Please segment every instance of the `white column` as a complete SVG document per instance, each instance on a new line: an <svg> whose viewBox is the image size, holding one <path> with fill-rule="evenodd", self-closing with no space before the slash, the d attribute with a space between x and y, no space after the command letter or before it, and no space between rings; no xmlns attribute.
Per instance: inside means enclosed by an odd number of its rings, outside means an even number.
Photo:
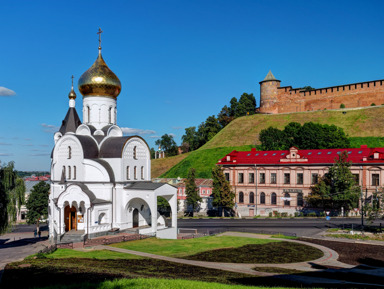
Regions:
<svg viewBox="0 0 384 289"><path fill-rule="evenodd" d="M150 207L151 211L151 227L153 232L156 233L157 233L157 195L156 198L153 203L152 203Z"/></svg>

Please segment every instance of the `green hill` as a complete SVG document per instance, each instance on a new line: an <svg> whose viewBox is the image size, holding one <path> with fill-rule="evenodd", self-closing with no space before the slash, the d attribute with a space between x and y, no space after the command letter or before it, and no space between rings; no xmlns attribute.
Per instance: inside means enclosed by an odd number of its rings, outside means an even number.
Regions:
<svg viewBox="0 0 384 289"><path fill-rule="evenodd" d="M188 154L185 158L177 157L156 160L156 166L162 166L161 177L174 178L179 177L186 177L189 168L194 167L199 178L207 178L211 177L211 170L218 160L233 150L249 150L253 147L257 147L259 143L258 139L260 131L271 126L283 129L289 122L297 122L302 124L310 121L323 124L336 125L344 129L351 141L351 147L360 147L361 144L366 144L370 147L384 147L384 106L380 106L361 109L351 109L297 113L289 114L267 115L260 115L260 114L238 118L233 121L213 138L201 148ZM156 170L156 174L152 177L158 177L160 172ZM166 162L173 165L166 166Z"/></svg>

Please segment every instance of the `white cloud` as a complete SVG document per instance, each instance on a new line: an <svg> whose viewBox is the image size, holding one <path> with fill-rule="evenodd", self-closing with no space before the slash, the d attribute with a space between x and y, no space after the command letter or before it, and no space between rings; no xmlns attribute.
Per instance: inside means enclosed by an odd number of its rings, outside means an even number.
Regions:
<svg viewBox="0 0 384 289"><path fill-rule="evenodd" d="M160 139L161 137L162 136L155 135L153 136L149 136L149 138L153 138L154 139L155 138Z"/></svg>
<svg viewBox="0 0 384 289"><path fill-rule="evenodd" d="M0 156L11 156L14 154L8 153L0 153Z"/></svg>
<svg viewBox="0 0 384 289"><path fill-rule="evenodd" d="M0 146L7 146L12 145L10 143L0 142Z"/></svg>
<svg viewBox="0 0 384 289"><path fill-rule="evenodd" d="M30 154L30 156L48 156L51 154L47 153L38 153L34 154Z"/></svg>
<svg viewBox="0 0 384 289"><path fill-rule="evenodd" d="M43 123L41 125L43 128L44 132L50 133L54 133L58 131L60 128L57 126L47 124Z"/></svg>
<svg viewBox="0 0 384 289"><path fill-rule="evenodd" d="M7 97L16 95L16 93L12 90L5 87L1 87L0 85L0 96L4 96Z"/></svg>
<svg viewBox="0 0 384 289"><path fill-rule="evenodd" d="M172 129L177 130L182 130L183 128L184 127L177 126L173 126Z"/></svg>
<svg viewBox="0 0 384 289"><path fill-rule="evenodd" d="M136 128L121 127L123 128L121 128L124 134L133 135L148 135L155 134L156 132L152 130L134 129Z"/></svg>
<svg viewBox="0 0 384 289"><path fill-rule="evenodd" d="M167 134L173 137L177 136L176 135L172 133Z"/></svg>

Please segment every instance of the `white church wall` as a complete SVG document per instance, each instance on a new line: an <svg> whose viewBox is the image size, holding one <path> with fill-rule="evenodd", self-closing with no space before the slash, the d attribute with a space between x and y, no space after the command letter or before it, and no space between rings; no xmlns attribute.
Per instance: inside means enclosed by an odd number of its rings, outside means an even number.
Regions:
<svg viewBox="0 0 384 289"><path fill-rule="evenodd" d="M83 150L81 145L77 138L71 135L64 135L57 143L53 152L53 158L51 172L51 181L60 181L64 170L66 180L80 180L84 177L82 161L83 163Z"/></svg>
<svg viewBox="0 0 384 289"><path fill-rule="evenodd" d="M100 199L108 201L112 201L112 197L113 185L112 183L85 183L89 190L93 192L97 199Z"/></svg>
<svg viewBox="0 0 384 289"><path fill-rule="evenodd" d="M123 163L121 172L125 179L129 181L136 181L149 180L151 179L150 168L150 153L148 148L146 144L142 139L138 138L131 138L126 144L123 150ZM136 174L134 173L136 169Z"/></svg>
<svg viewBox="0 0 384 289"><path fill-rule="evenodd" d="M103 158L102 160L106 161L111 167L112 168L114 173L115 181L118 182L126 181L125 179L121 179L125 176L122 176L121 172L122 172L121 168L122 166L122 162L121 158Z"/></svg>
<svg viewBox="0 0 384 289"><path fill-rule="evenodd" d="M96 96L86 97L83 100L83 113L84 123L92 125L97 129L100 129L107 125L112 124L116 124L116 100L112 98L108 97Z"/></svg>
<svg viewBox="0 0 384 289"><path fill-rule="evenodd" d="M94 161L85 158L84 163L84 176L83 181L88 182L109 182L111 181L108 173L104 166Z"/></svg>

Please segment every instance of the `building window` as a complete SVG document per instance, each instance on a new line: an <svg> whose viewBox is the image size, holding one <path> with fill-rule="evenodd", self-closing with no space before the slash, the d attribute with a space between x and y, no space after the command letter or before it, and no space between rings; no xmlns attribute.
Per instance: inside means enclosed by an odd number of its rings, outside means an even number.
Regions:
<svg viewBox="0 0 384 289"><path fill-rule="evenodd" d="M244 182L243 177L243 173L239 173L238 176L238 183L243 183Z"/></svg>
<svg viewBox="0 0 384 289"><path fill-rule="evenodd" d="M254 203L254 194L252 191L249 196L249 203Z"/></svg>
<svg viewBox="0 0 384 289"><path fill-rule="evenodd" d="M276 193L272 193L271 196L271 203L272 205L276 205L277 203L277 197Z"/></svg>
<svg viewBox="0 0 384 289"><path fill-rule="evenodd" d="M354 179L357 185L359 184L359 174L353 174Z"/></svg>
<svg viewBox="0 0 384 289"><path fill-rule="evenodd" d="M130 178L130 173L129 166L127 166L126 169L126 179L129 180Z"/></svg>
<svg viewBox="0 0 384 289"><path fill-rule="evenodd" d="M260 173L259 176L259 183L261 184L265 184L265 173Z"/></svg>
<svg viewBox="0 0 384 289"><path fill-rule="evenodd" d="M72 167L68 166L68 179L71 179L71 168Z"/></svg>
<svg viewBox="0 0 384 289"><path fill-rule="evenodd" d="M89 124L90 120L90 108L91 107L87 106L87 121Z"/></svg>
<svg viewBox="0 0 384 289"><path fill-rule="evenodd" d="M244 203L244 194L245 193L241 192L239 194L239 203Z"/></svg>
<svg viewBox="0 0 384 289"><path fill-rule="evenodd" d="M316 173L312 173L311 182L313 184L317 184L318 182L318 174Z"/></svg>
<svg viewBox="0 0 384 289"><path fill-rule="evenodd" d="M254 183L254 173L249 173L249 183Z"/></svg>
<svg viewBox="0 0 384 289"><path fill-rule="evenodd" d="M144 168L145 167L141 166L141 179L144 180Z"/></svg>
<svg viewBox="0 0 384 289"><path fill-rule="evenodd" d="M290 206L290 195L289 193L285 193L284 196L284 206Z"/></svg>
<svg viewBox="0 0 384 289"><path fill-rule="evenodd" d="M297 184L303 184L303 173L297 173Z"/></svg>
<svg viewBox="0 0 384 289"><path fill-rule="evenodd" d="M137 168L138 167L134 166L134 178L136 181L137 177Z"/></svg>
<svg viewBox="0 0 384 289"><path fill-rule="evenodd" d="M134 146L133 151L133 158L136 159L137 159L137 148L138 147Z"/></svg>
<svg viewBox="0 0 384 289"><path fill-rule="evenodd" d="M290 184L290 173L284 173L284 184Z"/></svg>
<svg viewBox="0 0 384 289"><path fill-rule="evenodd" d="M69 145L68 147L68 159L71 159L72 153L71 147Z"/></svg>
<svg viewBox="0 0 384 289"><path fill-rule="evenodd" d="M378 186L380 185L379 178L379 174L372 174L372 186Z"/></svg>
<svg viewBox="0 0 384 289"><path fill-rule="evenodd" d="M303 205L303 193L298 193L297 198L297 206L302 207Z"/></svg>
<svg viewBox="0 0 384 289"><path fill-rule="evenodd" d="M260 195L260 204L265 204L265 194L263 191Z"/></svg>
<svg viewBox="0 0 384 289"><path fill-rule="evenodd" d="M276 173L271 173L271 184L276 184L277 182L277 180Z"/></svg>
<svg viewBox="0 0 384 289"><path fill-rule="evenodd" d="M73 169L73 179L76 180L76 166L74 166Z"/></svg>
<svg viewBox="0 0 384 289"><path fill-rule="evenodd" d="M109 110L109 122L111 125L112 121L112 107L110 107Z"/></svg>
<svg viewBox="0 0 384 289"><path fill-rule="evenodd" d="M62 174L65 180L66 176L66 169L64 165L62 169Z"/></svg>
<svg viewBox="0 0 384 289"><path fill-rule="evenodd" d="M228 182L230 179L230 174L229 173L225 173L225 178Z"/></svg>

